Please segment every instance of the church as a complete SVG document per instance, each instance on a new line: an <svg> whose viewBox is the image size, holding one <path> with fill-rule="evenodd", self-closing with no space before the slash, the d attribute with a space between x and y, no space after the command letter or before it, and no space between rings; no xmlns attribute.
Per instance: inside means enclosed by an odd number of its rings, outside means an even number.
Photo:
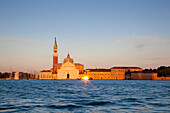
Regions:
<svg viewBox="0 0 170 113"><path fill-rule="evenodd" d="M84 65L79 63L74 63L74 60L70 57L69 53L67 56L64 60L63 63L58 63L58 48L56 40L56 39L55 37L55 41L53 49L53 68L50 70L44 70L39 73L39 79L42 80L53 80L51 79L56 80L74 80L79 79L83 76L84 72Z"/></svg>

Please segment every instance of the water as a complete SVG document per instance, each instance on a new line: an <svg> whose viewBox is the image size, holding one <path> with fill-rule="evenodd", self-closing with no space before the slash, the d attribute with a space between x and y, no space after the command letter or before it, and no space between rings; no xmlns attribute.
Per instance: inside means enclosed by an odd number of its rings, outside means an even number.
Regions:
<svg viewBox="0 0 170 113"><path fill-rule="evenodd" d="M0 112L29 112L27 113L34 112L93 112L170 112L170 81L138 81L126 80L122 81L102 80L83 81L75 80L15 80L17 81L11 80L0 80Z"/></svg>

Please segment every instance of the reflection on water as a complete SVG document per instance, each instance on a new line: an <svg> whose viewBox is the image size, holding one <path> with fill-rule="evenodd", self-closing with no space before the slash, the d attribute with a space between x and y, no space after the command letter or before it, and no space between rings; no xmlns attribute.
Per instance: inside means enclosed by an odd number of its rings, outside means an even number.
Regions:
<svg viewBox="0 0 170 113"><path fill-rule="evenodd" d="M91 81L69 80L20 80L16 81L12 80L0 80L0 112L170 112L170 81L136 81L119 81L103 80L97 81L93 80Z"/></svg>

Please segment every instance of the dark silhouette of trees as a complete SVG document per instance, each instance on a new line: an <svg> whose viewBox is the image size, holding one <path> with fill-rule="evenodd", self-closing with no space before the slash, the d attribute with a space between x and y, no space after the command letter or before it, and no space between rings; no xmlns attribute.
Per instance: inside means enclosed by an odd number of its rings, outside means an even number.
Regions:
<svg viewBox="0 0 170 113"><path fill-rule="evenodd" d="M156 69L150 69L152 68L148 69L144 69L143 72L153 72L158 74L158 77L163 77L161 76L167 77L165 76L170 75L170 66L166 67L167 66L161 66Z"/></svg>
<svg viewBox="0 0 170 113"><path fill-rule="evenodd" d="M10 73L7 72L3 73L0 72L0 78L9 78Z"/></svg>
<svg viewBox="0 0 170 113"><path fill-rule="evenodd" d="M170 75L170 66L166 67L164 66L160 66L162 67L158 67L157 71L158 75L158 77L164 76L165 77L168 75Z"/></svg>

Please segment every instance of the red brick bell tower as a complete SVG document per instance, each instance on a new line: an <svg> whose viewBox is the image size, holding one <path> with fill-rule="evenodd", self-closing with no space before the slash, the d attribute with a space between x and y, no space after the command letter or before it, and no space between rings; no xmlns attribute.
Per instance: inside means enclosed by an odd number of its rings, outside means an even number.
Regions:
<svg viewBox="0 0 170 113"><path fill-rule="evenodd" d="M57 64L58 64L58 49L56 40L56 36L55 39L55 41L53 49L53 68L54 70L54 65Z"/></svg>

